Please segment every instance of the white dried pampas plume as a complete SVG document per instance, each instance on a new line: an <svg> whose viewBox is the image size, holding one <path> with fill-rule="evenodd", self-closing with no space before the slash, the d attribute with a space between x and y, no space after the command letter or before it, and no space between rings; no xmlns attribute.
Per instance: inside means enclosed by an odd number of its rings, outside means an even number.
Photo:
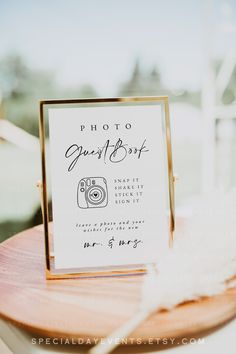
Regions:
<svg viewBox="0 0 236 354"><path fill-rule="evenodd" d="M227 282L236 275L236 194L232 192L231 196L226 197L217 195L212 195L200 203L195 210L193 217L186 221L184 229L179 234L177 229L174 247L158 264L158 274L156 279L158 286L156 293L157 300L161 308L168 309L186 300L194 300L204 296L212 296L224 291L235 282Z"/></svg>

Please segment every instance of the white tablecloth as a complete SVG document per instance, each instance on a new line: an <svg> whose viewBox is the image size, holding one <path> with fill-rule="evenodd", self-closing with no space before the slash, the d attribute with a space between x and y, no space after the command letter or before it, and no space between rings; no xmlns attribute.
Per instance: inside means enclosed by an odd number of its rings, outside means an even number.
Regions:
<svg viewBox="0 0 236 354"><path fill-rule="evenodd" d="M0 320L0 332L1 336L0 347L0 354L47 354L64 353L68 354L77 353L86 353L87 348L83 346L65 346L32 344L32 335L23 330L20 329L5 321ZM222 354L223 351L226 354L236 354L236 319L204 337L200 338L200 343L196 338L194 344L177 345L167 349L162 345L163 354ZM112 353L116 354L135 354L160 353L160 347L149 344L151 345L141 346L120 347Z"/></svg>

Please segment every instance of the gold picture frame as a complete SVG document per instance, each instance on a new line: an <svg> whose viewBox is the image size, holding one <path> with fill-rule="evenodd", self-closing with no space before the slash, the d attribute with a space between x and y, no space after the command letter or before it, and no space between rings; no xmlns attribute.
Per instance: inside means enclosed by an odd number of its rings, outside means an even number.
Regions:
<svg viewBox="0 0 236 354"><path fill-rule="evenodd" d="M175 227L175 213L174 190L174 185L175 179L173 173L170 121L168 96L145 96L143 97L127 97L105 98L73 99L43 100L39 102L39 127L40 141L41 157L42 179L38 185L40 187L41 197L41 206L43 219L45 243L46 277L48 279L59 279L79 277L109 276L116 275L143 273L146 269L145 265L136 266L123 266L105 267L97 269L79 269L75 270L55 269L54 264L53 241L53 236L50 231L49 218L49 207L47 181L46 152L46 128L45 123L46 111L49 107L75 105L85 105L124 104L128 105L137 104L151 104L160 103L163 109L165 128L165 136L168 174L168 193L169 215L169 245L172 246L173 242L173 234Z"/></svg>

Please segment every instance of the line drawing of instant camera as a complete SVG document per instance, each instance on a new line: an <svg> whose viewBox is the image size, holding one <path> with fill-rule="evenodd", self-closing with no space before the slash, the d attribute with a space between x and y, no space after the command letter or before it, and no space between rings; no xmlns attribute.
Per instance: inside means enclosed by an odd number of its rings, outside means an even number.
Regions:
<svg viewBox="0 0 236 354"><path fill-rule="evenodd" d="M77 190L77 201L78 207L83 208L81 209L98 208L102 208L107 206L108 202L108 197L107 182L105 178L103 177L83 177L79 182Z"/></svg>

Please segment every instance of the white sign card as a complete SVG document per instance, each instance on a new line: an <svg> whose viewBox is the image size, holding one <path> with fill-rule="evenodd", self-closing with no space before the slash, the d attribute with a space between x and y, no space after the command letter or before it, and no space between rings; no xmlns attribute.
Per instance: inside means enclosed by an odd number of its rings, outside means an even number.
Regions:
<svg viewBox="0 0 236 354"><path fill-rule="evenodd" d="M157 262L162 255L167 250L170 230L168 216L168 177L166 139L162 105L158 102L148 104L142 101L136 104L95 104L49 105L47 111L49 134L50 175L52 194L53 224L54 262L55 269L97 269L103 267L113 268L117 266L126 267Z"/></svg>

